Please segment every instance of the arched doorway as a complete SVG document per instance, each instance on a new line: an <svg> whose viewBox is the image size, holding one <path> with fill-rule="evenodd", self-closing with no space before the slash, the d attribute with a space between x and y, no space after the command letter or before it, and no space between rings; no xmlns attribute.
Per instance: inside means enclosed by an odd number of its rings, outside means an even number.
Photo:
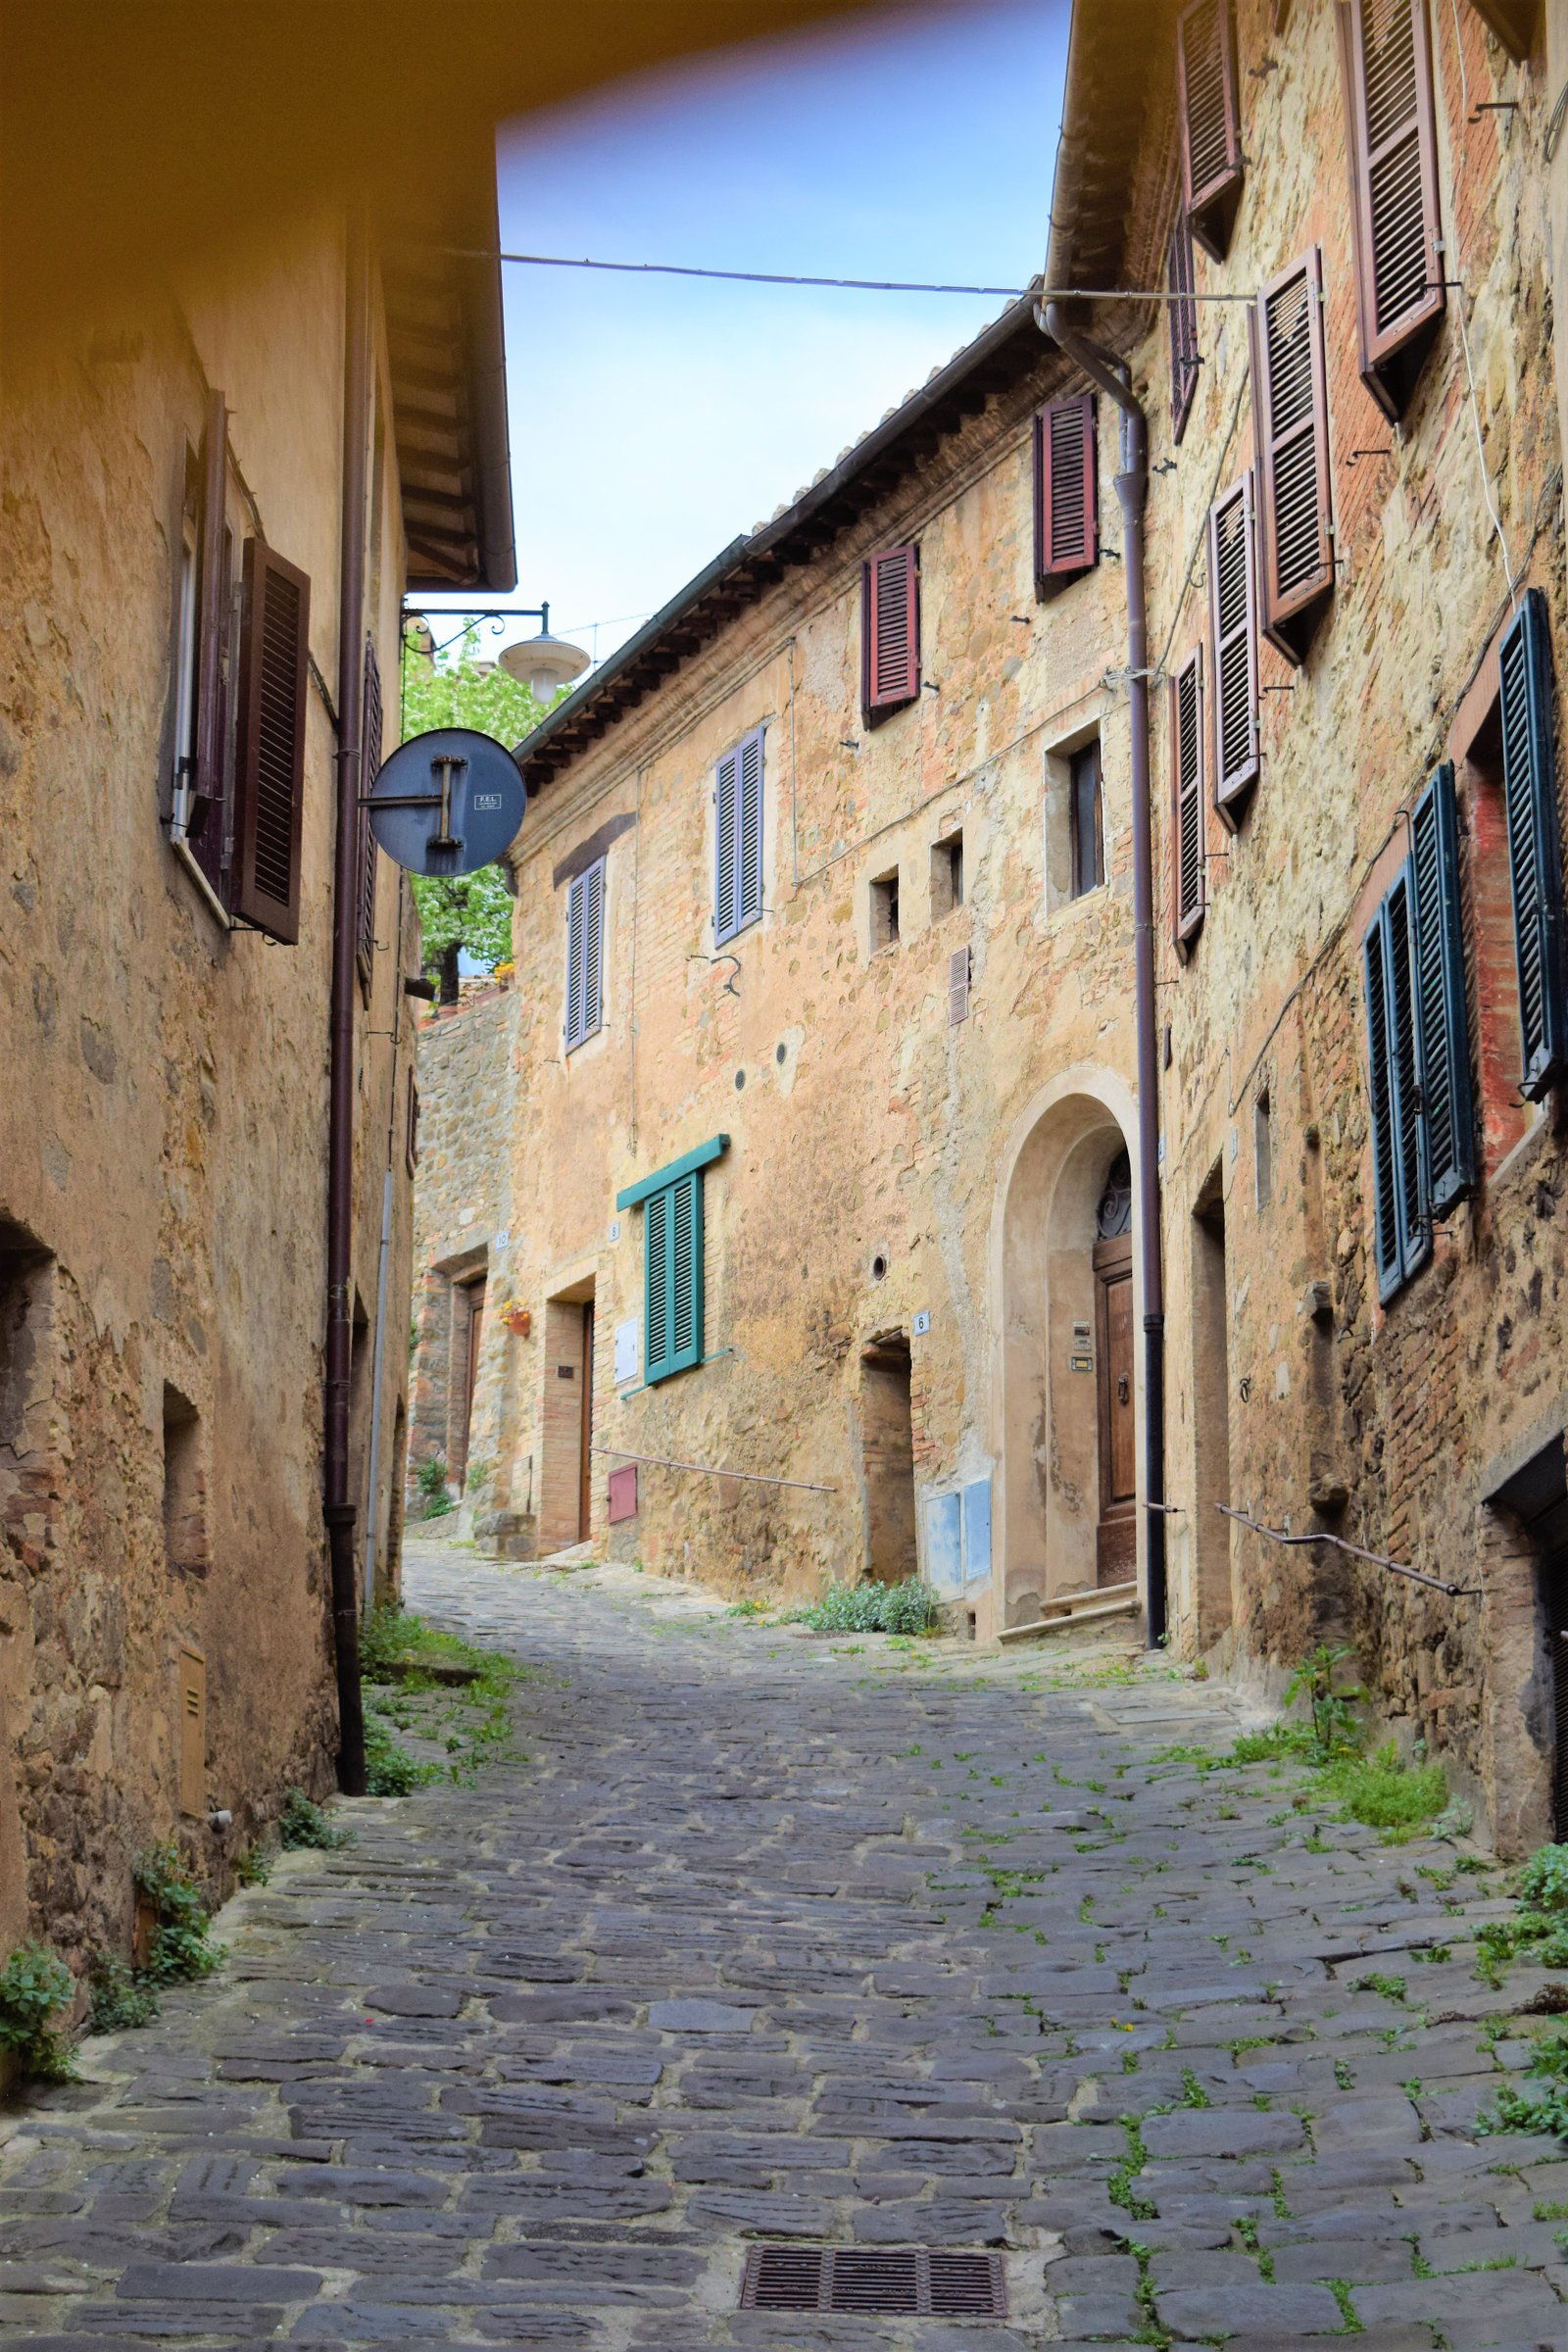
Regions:
<svg viewBox="0 0 1568 2352"><path fill-rule="evenodd" d="M1031 1623L1045 1603L1068 1593L1129 1583L1136 1575L1137 1368L1133 1198L1128 1134L1116 1112L1097 1097L1075 1092L1045 1107L1024 1136L1006 1182L1001 1232L1002 1339L1001 1422L1004 1590L999 1613L1006 1626Z"/></svg>

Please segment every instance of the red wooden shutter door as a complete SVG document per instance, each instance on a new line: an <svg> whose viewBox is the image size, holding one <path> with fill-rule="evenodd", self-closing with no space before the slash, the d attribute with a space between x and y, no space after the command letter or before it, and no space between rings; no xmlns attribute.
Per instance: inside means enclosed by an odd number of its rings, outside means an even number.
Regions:
<svg viewBox="0 0 1568 2352"><path fill-rule="evenodd" d="M1244 168L1240 131L1236 49L1231 0L1194 0L1178 21L1178 79L1181 102L1185 206L1194 235L1215 259L1225 258L1240 195Z"/></svg>
<svg viewBox="0 0 1568 2352"><path fill-rule="evenodd" d="M1264 288L1251 315L1252 402L1256 442L1260 621L1264 632L1292 662L1302 662L1321 604L1333 587L1334 572L1321 263L1316 247Z"/></svg>
<svg viewBox="0 0 1568 2352"><path fill-rule="evenodd" d="M362 794L368 794L381 764L383 729L382 694L378 661L373 640L368 637L366 647L362 713ZM368 978L374 952L375 904L378 849L370 827L368 808L360 807L360 890L358 913L358 951L362 968Z"/></svg>
<svg viewBox="0 0 1568 2352"><path fill-rule="evenodd" d="M1183 435L1197 386L1200 369L1199 337L1191 226L1184 212L1174 223L1167 249L1167 289L1174 298L1169 305L1172 436L1179 443Z"/></svg>
<svg viewBox="0 0 1568 2352"><path fill-rule="evenodd" d="M1036 529L1037 592L1082 574L1098 562L1098 505L1096 407L1093 395L1085 394L1050 405L1035 419Z"/></svg>
<svg viewBox="0 0 1568 2352"><path fill-rule="evenodd" d="M872 558L864 570L864 630L867 712L894 710L915 699L920 687L917 550L912 544L892 549Z"/></svg>
<svg viewBox="0 0 1568 2352"><path fill-rule="evenodd" d="M1257 650L1252 478L1250 470L1210 510L1208 559L1212 631L1213 672L1214 800L1225 822L1235 825L1238 803L1257 777L1259 761Z"/></svg>
<svg viewBox="0 0 1568 2352"><path fill-rule="evenodd" d="M235 776L233 912L281 943L294 944L298 939L310 583L307 575L255 537L246 543Z"/></svg>
<svg viewBox="0 0 1568 2352"><path fill-rule="evenodd" d="M1170 714L1172 744L1173 889L1175 931L1178 942L1190 941L1202 922L1205 906L1201 649L1197 647L1186 664L1171 682Z"/></svg>
<svg viewBox="0 0 1568 2352"><path fill-rule="evenodd" d="M1446 304L1437 183L1436 139L1427 0L1350 0L1340 16L1348 103L1362 377L1386 414L1396 418L1406 406L1433 331Z"/></svg>

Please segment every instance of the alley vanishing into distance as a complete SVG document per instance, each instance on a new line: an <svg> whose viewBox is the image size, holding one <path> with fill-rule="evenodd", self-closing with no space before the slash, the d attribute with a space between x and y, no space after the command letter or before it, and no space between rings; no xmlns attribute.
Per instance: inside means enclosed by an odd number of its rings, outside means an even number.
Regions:
<svg viewBox="0 0 1568 2352"><path fill-rule="evenodd" d="M1521 2051L1505 2023L1544 1982L1520 1966L1494 1991L1476 1976L1474 1930L1504 1909L1499 1879L1436 1839L1395 1848L1293 1795L1303 1777L1268 1762L1203 1775L1192 1750L1224 1751L1242 1727L1236 1697L1159 1665L1103 1664L1066 1682L1060 1650L985 1658L956 1646L809 1639L620 1570L575 1576L497 1566L411 1544L407 1596L431 1619L521 1657L517 1752L467 1786L343 1807L356 1840L341 1852L296 1852L219 1922L232 1955L220 1979L171 1995L151 2029L86 2044L88 2083L40 2095L3 2148L3 2333L64 2352L170 2345L443 2343L667 2352L723 2344L1006 2352L1042 2341L1266 2347L1360 2330L1379 2352L1568 2342L1568 2151L1553 2141L1471 2131ZM808 2316L739 2309L748 2251L763 2244L1001 2251L1005 2317Z"/></svg>

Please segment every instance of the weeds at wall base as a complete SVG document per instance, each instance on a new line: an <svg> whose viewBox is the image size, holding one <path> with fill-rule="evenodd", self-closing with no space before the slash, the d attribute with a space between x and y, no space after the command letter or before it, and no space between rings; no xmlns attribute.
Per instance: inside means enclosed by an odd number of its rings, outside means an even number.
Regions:
<svg viewBox="0 0 1568 2352"><path fill-rule="evenodd" d="M75 2079L75 2068L68 2039L49 2022L69 2005L74 1995L74 1981L68 1966L48 1946L26 1941L14 1949L0 1974L0 2048L10 2052L24 2077L44 2082L68 2082Z"/></svg>

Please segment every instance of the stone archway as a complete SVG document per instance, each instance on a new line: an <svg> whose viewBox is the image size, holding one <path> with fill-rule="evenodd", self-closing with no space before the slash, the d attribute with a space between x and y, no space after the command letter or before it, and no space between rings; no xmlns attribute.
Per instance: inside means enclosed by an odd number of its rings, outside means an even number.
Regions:
<svg viewBox="0 0 1568 2352"><path fill-rule="evenodd" d="M1001 1317L998 1397L1002 1501L1000 1625L1029 1624L1045 1601L1136 1574L1135 1433L1139 1383L1133 1337L1141 1305L1133 1246L1130 1173L1133 1116L1122 1087L1102 1082L1104 1092L1069 1089L1035 1106L1016 1143L1001 1193L997 1257Z"/></svg>

